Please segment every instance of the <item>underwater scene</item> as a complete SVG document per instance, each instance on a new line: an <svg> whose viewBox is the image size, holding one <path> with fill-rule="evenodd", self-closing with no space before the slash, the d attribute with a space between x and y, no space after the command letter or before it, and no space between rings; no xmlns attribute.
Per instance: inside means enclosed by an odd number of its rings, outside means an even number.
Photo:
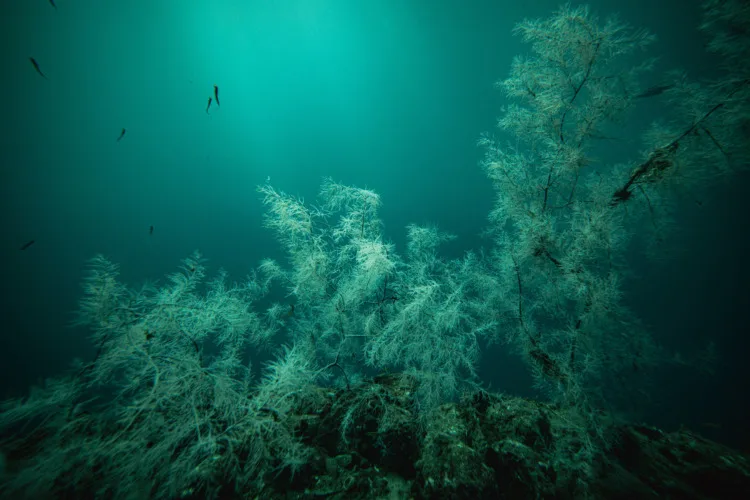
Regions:
<svg viewBox="0 0 750 500"><path fill-rule="evenodd" d="M750 498L750 257L746 187L750 183L750 3L744 0L593 0L586 2L482 0L24 0L0 5L2 124L0 155L0 283L0 499L459 499L463 498L672 499Z"/></svg>

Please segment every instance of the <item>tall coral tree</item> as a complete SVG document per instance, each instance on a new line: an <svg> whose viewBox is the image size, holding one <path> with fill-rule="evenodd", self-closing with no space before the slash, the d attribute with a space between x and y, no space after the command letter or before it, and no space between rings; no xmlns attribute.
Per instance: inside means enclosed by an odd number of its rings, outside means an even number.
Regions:
<svg viewBox="0 0 750 500"><path fill-rule="evenodd" d="M370 190L343 185L328 179L322 185L319 208L313 209L297 199L276 191L269 185L258 187L269 207L266 221L286 246L292 269L286 270L283 265L269 260L260 267L264 274L283 283L295 304L283 317L298 352L304 351L306 359L314 360L320 375L335 375L347 387L363 377L367 366L375 370L399 369L410 373L420 384L415 398L423 416L458 393L474 377L479 355L479 339L495 323L473 313L480 306L476 281L478 261L471 253L461 260L444 261L438 257L437 246L452 237L431 227L409 226L407 259L400 259L392 245L383 241L378 213L381 198Z"/></svg>
<svg viewBox="0 0 750 500"><path fill-rule="evenodd" d="M509 77L497 83L512 101L498 121L499 129L513 139L503 144L487 135L479 142L487 149L483 165L496 190L497 198L490 218L496 238L497 289L513 292L494 295L493 314L505 319L508 340L520 350L533 368L539 382L573 405L653 361L654 348L650 340L622 304L623 257L629 237L625 222L635 222L642 213L660 237L670 187L702 184L715 173L747 165L746 142L741 136L748 123L748 67L738 54L746 53L748 44L735 24L747 26L748 8L737 1L708 1L705 28L713 37L709 48L736 60L721 83L700 86L679 75L671 84L645 91L638 86L638 76L653 64L632 59L654 41L646 31L632 29L613 18L602 22L585 7L563 7L549 19L521 22L515 32L531 45L531 56L514 60ZM664 94L674 111L667 124L654 124L645 134L647 149L640 159L627 164L627 158L608 158L602 144L609 139L630 108L644 98Z"/></svg>
<svg viewBox="0 0 750 500"><path fill-rule="evenodd" d="M649 62L634 66L629 57L652 43L653 37L644 31L634 30L612 18L602 23L584 7L564 7L548 20L523 21L515 30L531 47L531 56L515 58L509 77L497 84L513 102L498 121L499 128L514 140L504 145L487 135L479 142L487 149L483 165L498 194L490 219L496 235L495 265L503 293L495 295L494 313L506 319L507 339L518 348L533 368L539 382L557 389L556 394L572 403L601 383L604 364L611 372L643 361L649 342L622 306L620 261L628 235L623 226L622 212L610 207L613 190L612 167L594 157L597 146L609 135L611 126L623 119L639 90L637 84L638 75L649 68Z"/></svg>

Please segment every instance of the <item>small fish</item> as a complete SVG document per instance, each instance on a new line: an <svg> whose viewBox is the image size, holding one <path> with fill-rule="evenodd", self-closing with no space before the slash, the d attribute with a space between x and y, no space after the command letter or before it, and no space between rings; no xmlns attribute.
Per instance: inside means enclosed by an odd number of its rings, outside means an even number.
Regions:
<svg viewBox="0 0 750 500"><path fill-rule="evenodd" d="M651 87L639 94L634 97L638 98L642 98L653 97L659 95L668 90L674 87L674 84L666 84L662 85L659 85Z"/></svg>
<svg viewBox="0 0 750 500"><path fill-rule="evenodd" d="M44 73L41 70L38 63L33 57L29 57L30 62L31 62L35 69L43 78L48 79Z"/></svg>
<svg viewBox="0 0 750 500"><path fill-rule="evenodd" d="M29 241L20 247L20 250L25 250L35 243L35 240L31 240Z"/></svg>
<svg viewBox="0 0 750 500"><path fill-rule="evenodd" d="M126 133L126 129L124 128L123 127L119 136L116 141L117 142L119 143L122 138L123 138Z"/></svg>
<svg viewBox="0 0 750 500"><path fill-rule="evenodd" d="M56 5L54 0L49 0L49 2L53 8L57 9Z"/></svg>
<svg viewBox="0 0 750 500"><path fill-rule="evenodd" d="M207 115L212 102L212 97L209 97L208 99L208 103L206 109L206 110Z"/></svg>
<svg viewBox="0 0 750 500"><path fill-rule="evenodd" d="M218 107L219 105L220 107L219 95L219 91L218 86L214 84L213 86L214 92L214 97Z"/></svg>
<svg viewBox="0 0 750 500"><path fill-rule="evenodd" d="M154 226L152 225L151 224L149 231L149 235L152 235L154 230Z"/></svg>

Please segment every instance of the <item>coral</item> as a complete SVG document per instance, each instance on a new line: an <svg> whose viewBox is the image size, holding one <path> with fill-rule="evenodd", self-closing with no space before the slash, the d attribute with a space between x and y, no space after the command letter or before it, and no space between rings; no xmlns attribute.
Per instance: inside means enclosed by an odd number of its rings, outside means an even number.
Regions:
<svg viewBox="0 0 750 500"><path fill-rule="evenodd" d="M628 259L643 221L662 239L671 188L702 188L706 179L747 166L748 76L745 53L747 10L742 2L708 1L705 30L714 36L708 48L728 58L725 81L701 86L683 76L657 90L642 90L637 81L655 63L638 57L655 39L614 19L600 20L585 7L564 6L548 19L523 21L515 30L530 47L530 55L514 59L509 76L497 84L511 101L498 121L500 138L483 135L484 168L498 196L489 218L492 249L451 259L441 257L439 245L454 238L433 226L409 225L404 255L383 234L380 196L374 191L324 179L316 206L265 185L257 187L267 211L265 222L285 251L281 259L266 259L244 284L230 284L223 270L209 281L203 256L195 252L163 284L132 288L121 282L118 266L103 256L93 257L84 284L77 322L93 331L94 358L1 407L3 489L8 496L75 498L275 497L286 494L340 496L401 494L418 497L495 496L599 496L605 474L620 474L631 492L682 493L691 480L677 466L692 467L695 447L713 447L688 435L668 436L643 428L615 428L598 409L637 389L646 368L660 360L657 345L628 308L622 280L632 271ZM537 385L553 403L537 403L478 392L477 366L484 346L499 342L526 362ZM657 97L675 104L668 124L654 124L645 135L645 152L629 161L600 157L594 152L640 100ZM618 462L634 464L649 440L662 448L652 459L659 471L673 481L656 482L647 470L626 474ZM747 461L733 454L728 461L712 460L738 489L746 485ZM267 344L283 345L259 381L251 381L251 358ZM670 442L686 454L665 462Z"/></svg>

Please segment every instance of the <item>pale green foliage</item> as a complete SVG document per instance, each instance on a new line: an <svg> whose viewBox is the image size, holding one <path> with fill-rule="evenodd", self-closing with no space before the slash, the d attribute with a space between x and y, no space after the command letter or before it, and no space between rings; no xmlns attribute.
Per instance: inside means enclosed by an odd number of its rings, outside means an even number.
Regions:
<svg viewBox="0 0 750 500"><path fill-rule="evenodd" d="M339 220L338 225L332 234L336 240L357 238L362 239L376 237L380 234L381 223L377 216L377 212L380 206L380 198L378 194L370 190L352 187L333 182L332 178L324 179L320 194L325 203L325 207L330 211L343 211L344 215Z"/></svg>
<svg viewBox="0 0 750 500"><path fill-rule="evenodd" d="M390 319L378 335L370 339L366 347L367 363L373 366L396 366L414 376L419 382L416 398L424 414L456 395L460 387L474 378L476 364L479 358L479 339L493 327L495 323L474 314L481 299L477 294L477 287L473 281L478 272L478 263L472 254L462 260L446 262L436 257L436 248L439 242L450 238L429 227L409 226L409 240L407 244L409 259L397 278L398 307L394 308Z"/></svg>
<svg viewBox="0 0 750 500"><path fill-rule="evenodd" d="M675 115L649 128L639 160L601 158L596 146L608 138L641 96L637 77L654 62L635 58L655 37L611 19L602 22L585 7L564 6L549 19L523 21L515 30L531 47L530 55L514 59L509 77L497 83L511 101L497 122L508 143L486 135L479 141L486 151L483 165L498 195L490 219L494 247L489 255L468 253L461 260L440 258L439 245L454 238L432 226L410 225L403 259L383 236L378 193L324 179L317 209L268 185L257 187L267 211L265 222L282 244L287 260L264 260L244 285L230 285L224 272L207 282L204 259L196 252L163 284L131 290L119 281L119 268L101 255L91 260L77 322L91 327L97 354L68 377L51 380L27 397L2 404L0 431L26 431L2 444L13 451L35 447L16 475L2 483L3 492L37 498L91 494L76 489L109 479L96 494L109 498L171 498L224 493L216 478L234 477L238 490L252 482L261 492L269 470L292 478L303 471L314 451L295 436L299 408L318 413L325 401L320 383L348 390L376 371L402 370L415 385L411 397L422 423L442 404L474 384L482 341L503 340L528 363L538 386L585 415L591 401L628 385L627 371L636 372L655 359L655 345L623 304L624 259L635 223L644 214L658 237L664 231L670 187L694 185L748 163L747 132L750 128L750 72L748 68L750 9L739 0L708 0L704 29L710 36L709 49L725 57L724 78L703 86L675 73L665 94ZM377 413L378 432L384 433L408 412L386 401L376 383L343 403L341 430L344 443L354 431L356 419L370 411ZM282 332L290 343L267 368L258 386L251 389L248 347L262 345ZM251 305L280 286L287 294L258 314ZM575 423L581 436L596 436L595 424ZM584 453L596 446L584 441Z"/></svg>
<svg viewBox="0 0 750 500"><path fill-rule="evenodd" d="M268 365L266 372L253 397L248 403L248 416L244 423L245 432L242 438L244 448L248 450L246 466L242 474L244 481L262 481L262 476L255 476L262 466L274 468L279 472L287 469L293 477L305 465L313 452L296 438L294 432L294 411L302 405L321 406L321 400L318 396L315 385L322 377L320 369L309 355L309 348L303 341L291 347L284 347L277 360Z"/></svg>
<svg viewBox="0 0 750 500"><path fill-rule="evenodd" d="M495 323L474 314L481 306L473 280L479 265L476 258L469 256L462 260L446 262L438 257L438 245L453 238L434 227L412 225L408 227L407 259L402 261L395 253L393 246L383 241L378 213L381 198L373 191L342 185L326 179L320 192L321 208L309 219L313 222L305 239L286 240L292 268L286 272L277 264L266 260L261 267L261 275L276 278L298 299L289 322L296 344L306 346L308 356L337 381L348 386L364 369L364 362L377 369L399 368L414 374L420 385L416 397L424 415L441 403L456 396L459 389L474 377L479 354L479 338ZM326 264L317 268L315 274L321 284L318 294L302 294L300 290L310 288L308 277L299 271L311 254L320 251L320 261ZM295 204L294 212L312 214L312 210L279 195L268 186L261 190L275 204ZM275 208L270 212L274 227L284 222L276 216L283 210ZM290 230L277 228L279 234L289 234ZM307 241L317 242L311 248Z"/></svg>
<svg viewBox="0 0 750 500"><path fill-rule="evenodd" d="M611 18L602 25L585 7L572 8L566 5L548 20L523 21L515 30L532 46L532 57L515 59L509 78L497 83L515 103L508 106L498 123L501 129L515 136L514 145L501 146L486 135L479 143L486 147L485 169L498 190L499 200L491 218L501 227L512 217L517 227L525 227L551 210L567 206L576 198L580 171L592 163L589 151L593 142L601 138L608 124L620 119L631 104L631 97L638 89L635 77L649 65L632 66L626 71L617 66L624 64L623 57L650 44L654 38L645 32L633 30Z"/></svg>
<svg viewBox="0 0 750 500"><path fill-rule="evenodd" d="M293 312L285 320L293 334L294 340L309 349L308 357L318 360L321 366L332 365L328 371L336 374L341 383L350 383L347 373L354 374L367 335L383 327L386 309L392 306L393 299L388 298L388 280L398 264L391 245L383 240L378 212L380 197L372 191L343 185L326 178L321 188L319 209L308 208L300 201L278 193L269 186L259 187L271 209L268 215L268 225L275 229L285 243L290 265L288 271L275 261L264 261L259 272L264 278L264 287L275 281L285 287L293 302ZM287 237L283 235L298 234L296 221L301 218L306 221L304 236ZM286 213L306 214L287 218Z"/></svg>
<svg viewBox="0 0 750 500"><path fill-rule="evenodd" d="M326 294L327 280L330 265L328 251L320 233L315 230L315 221L323 221L322 214L306 207L303 201L274 190L270 185L258 186L258 190L263 196L263 203L269 208L266 217L266 226L274 230L280 240L285 246L292 264L292 269L287 275L287 280L294 285L289 292L298 296L300 301L315 301Z"/></svg>
<svg viewBox="0 0 750 500"><path fill-rule="evenodd" d="M551 18L543 20L526 20L517 26L515 32L530 44L533 56L529 58L516 58L513 63L510 77L498 83L510 97L521 100L524 106L512 105L504 117L499 120L501 128L511 131L523 140L535 143L544 149L548 160L556 159L567 168L573 170L579 167L584 158L580 149L591 136L601 133L602 122L618 117L629 105L627 95L636 89L633 79L637 72L647 68L648 64L632 68L629 72L613 71L612 65L624 56L650 44L655 38L644 31L634 31L613 18L601 24L586 6L574 7L564 6Z"/></svg>
<svg viewBox="0 0 750 500"><path fill-rule="evenodd" d="M689 80L686 75L671 73L668 86L641 95L637 80L640 73L653 67L653 61L632 59L655 39L646 32L631 29L614 19L601 22L585 7L564 6L549 19L524 21L515 30L531 46L531 55L514 59L509 78L497 83L512 101L498 121L500 131L512 137L505 145L485 134L479 142L487 151L483 165L498 194L490 219L495 237L494 266L480 282L491 306L483 313L503 324L504 338L512 343L530 364L540 386L551 388L561 398L579 405L610 382L623 380L623 372L652 362L655 350L650 339L623 304L622 280L629 270L623 265L633 229L643 222L660 246L669 223L670 189L697 188L710 179L748 165L747 129L750 122L750 83L747 53L748 8L744 3L730 0L707 1L704 30L712 36L709 49L727 56L726 78L706 85ZM639 98L662 95L670 100L673 115L645 132L645 149L630 166L594 147L615 131L615 127Z"/></svg>
<svg viewBox="0 0 750 500"><path fill-rule="evenodd" d="M613 18L602 22L585 7L564 6L549 19L523 21L515 30L531 47L531 56L514 60L509 77L498 84L513 101L498 121L499 128L514 139L504 146L486 135L479 142L487 150L483 164L499 195L490 218L496 238L493 278L485 277L484 282L495 280L500 289L488 292L486 313L504 325L504 338L512 342L531 366L540 384L549 383L557 395L573 401L600 384L602 349L618 349L610 340L635 333L622 306L618 268L630 237L624 226L624 212L613 208L612 199L620 181L611 178L618 170L595 156L593 147L607 136L633 104L633 96L638 93L638 74L652 67L652 61L638 62L630 57L655 41L646 31L632 29ZM606 368L615 372L623 365L611 365Z"/></svg>
<svg viewBox="0 0 750 500"><path fill-rule="evenodd" d="M223 458L232 459L230 449L238 438L216 422L235 422L240 419L248 382L248 368L240 359L247 344L261 342L268 334L261 320L249 310L250 298L245 289L227 286L225 272L206 284L206 295L197 294L205 272L198 254L183 262L181 272L169 275L169 285L156 290L153 296L139 301L137 306L129 308L130 320L101 334L102 351L91 367L91 382L107 382L114 385L118 394L115 400L128 403L112 405L110 409L120 423L122 430L101 444L110 450L108 460L126 477L145 477L157 473L155 483L161 486L164 495L175 496L184 485L198 484L222 463ZM206 360L203 348L211 345L220 348L218 356ZM174 449L180 443L192 443L176 455ZM168 455L172 457L167 468L162 462ZM144 444L154 439L160 437L153 447ZM140 455L138 461L126 460L136 454Z"/></svg>
<svg viewBox="0 0 750 500"><path fill-rule="evenodd" d="M266 222L267 227L275 230L282 242L292 248L297 248L310 243L312 237L313 213L306 208L302 200L296 199L282 192L277 192L270 185L258 186L258 190L263 196L262 203L268 207Z"/></svg>
<svg viewBox="0 0 750 500"><path fill-rule="evenodd" d="M379 241L358 240L354 242L356 249L356 268L354 278L347 285L351 291L356 291L360 296L364 296L377 293L384 277L393 272L395 268L395 263L388 255L393 253L392 245L385 244Z"/></svg>
<svg viewBox="0 0 750 500"><path fill-rule="evenodd" d="M407 227L407 233L408 237L407 244L407 255L411 261L419 261L429 263L435 262L437 255L437 248L442 243L455 239L456 236L440 232L435 226L420 226L412 224Z"/></svg>
<svg viewBox="0 0 750 500"><path fill-rule="evenodd" d="M127 294L127 290L117 281L119 274L119 267L100 255L98 255L91 259L89 272L84 281L84 298L80 301L78 323L87 324L95 328L108 328L112 322L117 323L123 311L118 308Z"/></svg>
<svg viewBox="0 0 750 500"><path fill-rule="evenodd" d="M23 422L44 426L51 438L24 466L8 485L9 491L53 492L55 483L64 475L69 485L90 483L92 470L110 478L112 484L135 485L134 496L178 497L184 488L200 487L207 492L217 490L212 478L214 470L240 467L236 453L245 440L249 366L245 360L247 346L264 342L276 329L249 309L260 285L229 286L224 271L206 284L202 257L197 253L185 260L179 272L169 275L166 285L131 291L118 281L117 267L100 255L93 259L84 286L79 322L92 326L97 347L96 357L90 363L78 367L74 377L51 382L26 400L8 403L0 418L0 427L7 430ZM129 496L128 488L107 493L116 498ZM99 392L101 401L83 399Z"/></svg>
<svg viewBox="0 0 750 500"><path fill-rule="evenodd" d="M274 361L267 366L265 375L258 388L254 403L260 408L273 408L276 412L284 414L292 409L295 395L304 393L308 387L313 385L318 377L319 367L314 359L308 356L306 341L302 341L292 346L285 346Z"/></svg>

